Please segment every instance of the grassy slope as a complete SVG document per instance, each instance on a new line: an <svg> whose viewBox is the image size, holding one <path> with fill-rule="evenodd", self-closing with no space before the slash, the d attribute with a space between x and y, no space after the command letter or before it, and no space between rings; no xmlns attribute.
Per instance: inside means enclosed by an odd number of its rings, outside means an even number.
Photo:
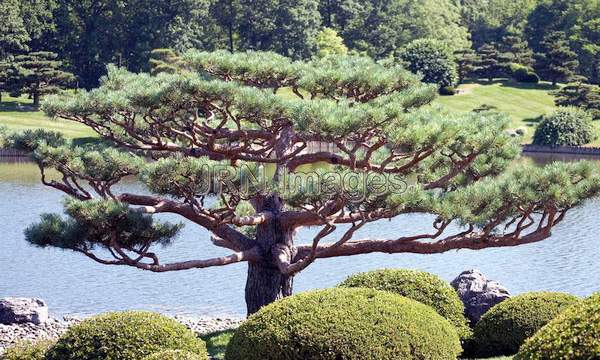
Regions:
<svg viewBox="0 0 600 360"><path fill-rule="evenodd" d="M484 104L494 106L497 110L508 114L512 120L510 128L526 128L526 136L523 143L530 143L538 120L539 116L552 112L556 108L549 92L554 89L550 83L527 84L504 81L496 81L490 84L486 82L464 84L458 87L463 93L453 96L446 96L440 97L435 101L453 111L470 111ZM596 131L600 135L600 122L595 122ZM596 142L589 145L600 145L600 137Z"/></svg>
<svg viewBox="0 0 600 360"><path fill-rule="evenodd" d="M31 106L31 101L24 97L18 98L12 98L3 93L2 100L0 104L0 126L5 126L10 130L18 131L18 130L42 128L59 131L69 138L82 138L95 136L94 132L86 126L70 121L50 119L41 112Z"/></svg>

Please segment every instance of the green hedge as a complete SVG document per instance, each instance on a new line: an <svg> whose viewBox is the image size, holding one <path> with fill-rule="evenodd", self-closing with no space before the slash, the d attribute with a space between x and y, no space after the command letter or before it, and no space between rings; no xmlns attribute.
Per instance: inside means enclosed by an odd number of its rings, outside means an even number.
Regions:
<svg viewBox="0 0 600 360"><path fill-rule="evenodd" d="M166 350L154 354L144 358L144 360L204 360L208 357L180 350Z"/></svg>
<svg viewBox="0 0 600 360"><path fill-rule="evenodd" d="M456 326L459 336L463 339L470 338L471 331L464 313L464 306L455 290L446 282L437 276L426 272L413 270L397 269L385 269L356 274L351 276L340 284L341 287L361 287L392 292L420 302L431 307Z"/></svg>
<svg viewBox="0 0 600 360"><path fill-rule="evenodd" d="M578 301L577 297L568 294L547 292L536 292L523 294L504 301L495 306L482 316L474 328L473 343L475 355L483 357L515 354L526 339L531 336L565 309Z"/></svg>
<svg viewBox="0 0 600 360"><path fill-rule="evenodd" d="M200 355L203 359L207 358L206 346L194 333L181 324L174 320L156 313L144 312L124 312L120 313L109 313L85 320L69 329L47 353L46 360L138 360L163 350L183 350Z"/></svg>
<svg viewBox="0 0 600 360"><path fill-rule="evenodd" d="M6 349L5 353L2 355L0 355L0 360L44 360L46 351L53 345L55 341L51 340L42 340L37 342L26 341L18 343Z"/></svg>
<svg viewBox="0 0 600 360"><path fill-rule="evenodd" d="M454 327L431 308L413 300L387 292L368 289L335 288L298 294L281 300L266 306L243 323L228 344L226 355L227 360L267 359L272 360L333 360L340 359L349 360L428 359L433 360L450 359L455 360L461 351L460 341Z"/></svg>
<svg viewBox="0 0 600 360"><path fill-rule="evenodd" d="M582 360L587 359L600 359L600 292L599 292L567 309L541 329L522 346L516 358L518 360L549 359L547 360L562 359Z"/></svg>
<svg viewBox="0 0 600 360"><path fill-rule="evenodd" d="M591 142L596 138L592 122L592 118L590 114L583 110L572 107L561 107L553 113L543 117L541 122L538 125L534 134L533 144L537 145L556 146L579 146L587 144Z"/></svg>

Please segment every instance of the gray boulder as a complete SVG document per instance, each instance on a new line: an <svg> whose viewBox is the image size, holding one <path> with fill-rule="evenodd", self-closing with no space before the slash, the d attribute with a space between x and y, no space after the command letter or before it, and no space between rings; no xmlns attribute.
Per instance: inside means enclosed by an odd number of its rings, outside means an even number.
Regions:
<svg viewBox="0 0 600 360"><path fill-rule="evenodd" d="M42 324L48 321L48 308L44 301L40 299L30 298L19 298L10 297L6 298L0 299L0 324L11 325L11 324L32 323L38 325Z"/></svg>
<svg viewBox="0 0 600 360"><path fill-rule="evenodd" d="M482 315L495 305L509 298L510 294L505 287L494 281L488 280L479 270L472 269L463 272L450 283L457 292L465 307L465 314L473 326L480 319Z"/></svg>

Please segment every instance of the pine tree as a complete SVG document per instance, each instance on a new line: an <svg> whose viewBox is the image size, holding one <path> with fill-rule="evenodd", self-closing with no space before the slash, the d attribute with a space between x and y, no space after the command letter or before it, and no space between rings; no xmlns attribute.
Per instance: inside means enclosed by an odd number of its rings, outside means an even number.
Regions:
<svg viewBox="0 0 600 360"><path fill-rule="evenodd" d="M480 76L487 78L489 82L492 82L494 78L504 76L506 73L510 65L510 59L499 51L495 43L489 43L482 46L476 51L479 58L476 64Z"/></svg>
<svg viewBox="0 0 600 360"><path fill-rule="evenodd" d="M579 64L576 53L570 49L569 44L564 32L555 31L545 36L542 44L542 53L536 55L537 59L537 64L538 70L543 76L551 81L554 86L559 81L569 81L575 75L575 71Z"/></svg>
<svg viewBox="0 0 600 360"><path fill-rule="evenodd" d="M26 55L19 55L14 58L8 70L8 75L6 81L6 85L10 92L16 96L26 94L33 98L33 102L34 106L39 106L41 96L48 94L56 93L61 89L67 88L75 79L74 75L68 72L61 70L62 62L57 59L57 54L50 52L33 52Z"/></svg>
<svg viewBox="0 0 600 360"><path fill-rule="evenodd" d="M162 49L155 49L151 51L149 63L151 68L150 72L153 76L163 72L172 74L178 71L178 66L177 66L180 61L179 56L171 49L166 48Z"/></svg>
<svg viewBox="0 0 600 360"><path fill-rule="evenodd" d="M510 60L512 63L516 63L530 68L533 68L534 63L533 52L528 46L528 45L520 36L516 35L506 35L502 39L501 49Z"/></svg>
<svg viewBox="0 0 600 360"><path fill-rule="evenodd" d="M552 93L555 97L555 105L564 107L569 106L578 107L587 110L595 120L600 119L600 86L586 83L586 77L576 76L573 82L566 85L559 90Z"/></svg>
<svg viewBox="0 0 600 360"><path fill-rule="evenodd" d="M479 57L470 47L465 49L454 51L454 55L457 66L458 84L462 83L465 79L473 74L478 70L477 65L480 61Z"/></svg>
<svg viewBox="0 0 600 360"><path fill-rule="evenodd" d="M415 75L398 66L385 66L365 57L339 56L299 63L274 53L187 53L181 56L190 71L153 77L110 66L98 90L50 97L44 104L44 111L50 116L85 124L116 147L90 149L69 143L27 141L42 172L54 170L63 177L42 178L44 184L70 196L64 203L66 216L47 214L25 231L27 241L37 246L69 249L101 263L164 272L247 263L246 302L249 315L279 298L292 294L294 276L318 260L378 252L435 254L462 249L513 246L545 240L572 208L600 192L600 177L591 163L552 164L544 168L525 165L513 166L521 146L506 132L510 119L495 112L448 114L431 108L438 87L422 84ZM172 262L160 258L160 248L173 243L182 225L162 222L161 213L181 217L211 232L211 239L197 239L221 248L217 257L212 249L200 258ZM430 214L430 229L417 233L363 238L359 229L413 213ZM136 176L146 188L134 193L123 193L119 181ZM297 242L296 232L308 226L317 230L309 242ZM311 141L333 145L335 150L315 151L306 146ZM273 90L288 86L298 98L282 97ZM311 174L299 169L317 163L323 165Z"/></svg>

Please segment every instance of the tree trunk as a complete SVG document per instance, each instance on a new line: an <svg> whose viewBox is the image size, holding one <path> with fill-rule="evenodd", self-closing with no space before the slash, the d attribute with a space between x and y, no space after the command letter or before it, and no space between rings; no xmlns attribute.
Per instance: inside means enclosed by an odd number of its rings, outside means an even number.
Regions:
<svg viewBox="0 0 600 360"><path fill-rule="evenodd" d="M40 97L39 93L35 92L34 94L33 92L33 106L35 107L39 107L40 103Z"/></svg>
<svg viewBox="0 0 600 360"><path fill-rule="evenodd" d="M293 244L293 232L282 228L277 216L282 208L282 203L280 198L274 194L265 198L264 202L259 206L257 210L262 211L266 210L270 211L275 215L273 219L263 224L257 226L257 231L256 240L262 251L264 259L260 262L249 262L248 267L248 274L245 292L245 296L247 308L247 314L250 315L256 312L261 308L281 298L292 294L293 277L284 274L280 272L276 264L272 253L272 249L275 244L284 244L291 247Z"/></svg>

